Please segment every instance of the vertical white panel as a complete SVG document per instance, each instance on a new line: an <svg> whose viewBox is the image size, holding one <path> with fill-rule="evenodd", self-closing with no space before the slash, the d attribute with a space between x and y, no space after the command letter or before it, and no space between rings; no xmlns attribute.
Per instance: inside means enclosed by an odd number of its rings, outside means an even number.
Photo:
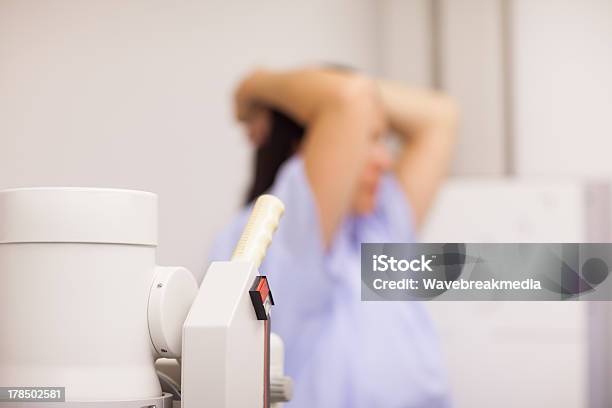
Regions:
<svg viewBox="0 0 612 408"><path fill-rule="evenodd" d="M517 140L517 173L527 175L557 175L612 176L612 161L609 156L612 149L612 25L612 3L608 0L558 1L514 0L514 55L515 99L514 108L516 119L515 125Z"/></svg>
<svg viewBox="0 0 612 408"><path fill-rule="evenodd" d="M378 2L380 10L379 17L380 43L380 49L379 53L381 74L388 78L403 81L412 85L425 86L431 86L432 74L431 59L432 55L431 20L431 2L427 0L382 0Z"/></svg>
<svg viewBox="0 0 612 408"><path fill-rule="evenodd" d="M504 101L502 31L502 0L439 0L438 26L440 39L438 59L441 87L457 99L461 109L462 119L455 159L452 168L453 174L460 175L479 174L496 175L503 174L505 166L504 149Z"/></svg>

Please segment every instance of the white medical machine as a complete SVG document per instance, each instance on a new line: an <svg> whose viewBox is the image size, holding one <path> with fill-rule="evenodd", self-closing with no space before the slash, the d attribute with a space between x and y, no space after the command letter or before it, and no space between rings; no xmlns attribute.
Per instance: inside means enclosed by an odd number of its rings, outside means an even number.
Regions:
<svg viewBox="0 0 612 408"><path fill-rule="evenodd" d="M183 267L165 267L156 265L158 202L156 194L126 190L77 188L29 188L0 191L0 387L23 389L35 387L65 387L60 402L48 402L33 393L2 400L0 407L167 408L227 408L268 407L291 398L291 381L282 373L282 342L270 333L270 309L274 301L266 279L257 272L284 209L283 204L273 196L262 196L257 200L250 219L230 261L212 263L199 287L191 273Z"/></svg>

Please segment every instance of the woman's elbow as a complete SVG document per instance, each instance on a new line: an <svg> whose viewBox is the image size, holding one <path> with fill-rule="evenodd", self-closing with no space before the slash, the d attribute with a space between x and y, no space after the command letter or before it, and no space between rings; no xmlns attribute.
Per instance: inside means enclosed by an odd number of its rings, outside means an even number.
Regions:
<svg viewBox="0 0 612 408"><path fill-rule="evenodd" d="M384 109L374 80L359 74L352 74L343 81L331 94L328 102L330 109L341 111L352 116L358 121L365 121L374 128L382 126L385 119Z"/></svg>
<svg viewBox="0 0 612 408"><path fill-rule="evenodd" d="M446 127L453 129L456 129L459 123L460 119L460 110L458 105L456 101L451 97L447 95L442 95L438 104L438 113L436 116L436 120L437 124Z"/></svg>

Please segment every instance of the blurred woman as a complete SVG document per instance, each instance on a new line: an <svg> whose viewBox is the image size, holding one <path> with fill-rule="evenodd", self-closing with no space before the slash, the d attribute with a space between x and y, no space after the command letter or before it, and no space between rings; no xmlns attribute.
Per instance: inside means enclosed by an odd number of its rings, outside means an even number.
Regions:
<svg viewBox="0 0 612 408"><path fill-rule="evenodd" d="M293 401L287 407L429 407L446 407L450 405L446 380L436 335L423 305L416 302L360 302L360 243L365 242L412 242L445 175L451 154L457 119L456 109L449 98L436 92L414 89L400 84L371 79L359 74L330 69L299 69L288 71L257 70L243 79L235 93L235 107L238 120L245 123L250 139L257 148L253 181L248 196L247 205L265 191L275 195L285 203L286 212L260 271L267 275L277 304L272 313L273 330L283 338L286 346L286 370L295 382ZM210 260L227 260L249 215L246 207L216 241ZM386 138L389 129L396 134L400 142L393 153Z"/></svg>

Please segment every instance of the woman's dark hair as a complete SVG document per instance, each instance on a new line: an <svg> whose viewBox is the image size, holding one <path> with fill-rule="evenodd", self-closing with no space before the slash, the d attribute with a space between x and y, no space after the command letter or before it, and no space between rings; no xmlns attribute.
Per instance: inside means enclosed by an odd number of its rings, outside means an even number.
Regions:
<svg viewBox="0 0 612 408"><path fill-rule="evenodd" d="M252 182L247 194L246 203L249 204L255 200L258 196L265 193L272 187L279 169L284 162L297 152L305 133L305 128L283 113L277 110L271 109L271 130L266 142L257 149L254 162L254 174ZM347 73L356 72L356 70L349 66L336 63L324 63L323 67L335 71Z"/></svg>
<svg viewBox="0 0 612 408"><path fill-rule="evenodd" d="M276 178L279 169L286 160L296 153L304 136L305 128L286 115L276 110L271 110L271 122L270 133L264 144L258 147L255 153L253 179L246 198L246 203L248 204L254 201L258 196L267 192L272 186Z"/></svg>

